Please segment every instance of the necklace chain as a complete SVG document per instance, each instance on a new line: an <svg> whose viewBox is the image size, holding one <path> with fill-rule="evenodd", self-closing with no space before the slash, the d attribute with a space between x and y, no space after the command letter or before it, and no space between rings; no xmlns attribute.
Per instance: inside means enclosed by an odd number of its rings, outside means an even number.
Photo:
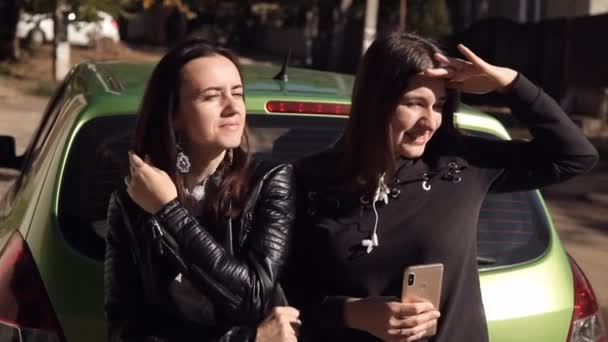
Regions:
<svg viewBox="0 0 608 342"><path fill-rule="evenodd" d="M205 188L207 181L210 177L207 177L200 183L196 185L190 190L186 187L184 186L185 193L196 200L199 201L204 198L205 194Z"/></svg>

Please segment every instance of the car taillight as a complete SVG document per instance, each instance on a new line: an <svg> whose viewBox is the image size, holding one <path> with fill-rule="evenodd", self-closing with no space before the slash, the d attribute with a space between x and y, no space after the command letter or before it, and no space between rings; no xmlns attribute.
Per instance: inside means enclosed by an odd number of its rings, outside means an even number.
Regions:
<svg viewBox="0 0 608 342"><path fill-rule="evenodd" d="M349 115L350 113L351 105L346 104L315 102L284 101L270 101L266 103L266 109L268 112L279 113L296 113L317 114L340 115Z"/></svg>
<svg viewBox="0 0 608 342"><path fill-rule="evenodd" d="M63 334L48 298L46 290L28 247L19 233L15 231L9 239L7 244L0 254L0 341L19 342L54 342L65 341Z"/></svg>
<svg viewBox="0 0 608 342"><path fill-rule="evenodd" d="M570 257L570 262L573 275L574 287L574 309L569 334L568 342L606 342L605 328L602 319L599 307L593 290L589 282L583 272L574 259Z"/></svg>

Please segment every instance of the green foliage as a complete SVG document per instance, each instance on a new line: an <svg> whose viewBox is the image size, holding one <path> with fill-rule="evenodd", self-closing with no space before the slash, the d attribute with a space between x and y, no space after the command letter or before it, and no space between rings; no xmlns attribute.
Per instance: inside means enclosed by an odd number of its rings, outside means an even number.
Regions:
<svg viewBox="0 0 608 342"><path fill-rule="evenodd" d="M122 9L123 1L111 0L68 0L67 2L70 4L73 10L80 9L79 13L83 20L87 20L84 18L88 15L94 14L96 10L100 10L106 12L115 17L117 17L121 10Z"/></svg>
<svg viewBox="0 0 608 342"><path fill-rule="evenodd" d="M113 16L117 16L119 14L123 7L134 1L122 0L65 0L61 3L66 4L67 10L76 13L77 20L86 20L88 21L97 19L96 13L97 9L106 12ZM32 13L52 13L58 4L58 0L26 0L24 3L24 11Z"/></svg>
<svg viewBox="0 0 608 342"><path fill-rule="evenodd" d="M53 11L57 4L57 0L25 0L24 3L24 11L31 13L49 13Z"/></svg>
<svg viewBox="0 0 608 342"><path fill-rule="evenodd" d="M407 0L407 6L406 29L434 39L440 41L451 33L451 24L449 18L449 12L447 4L447 0ZM400 5L401 0L389 0L387 1L381 1L379 11L378 27L381 31L397 29L399 25Z"/></svg>
<svg viewBox="0 0 608 342"><path fill-rule="evenodd" d="M449 18L449 13L446 0L408 0L407 21L407 29L432 38L438 41L441 40L450 34L452 30Z"/></svg>
<svg viewBox="0 0 608 342"><path fill-rule="evenodd" d="M5 76L11 76L11 67L9 63L5 62L0 62L0 75Z"/></svg>

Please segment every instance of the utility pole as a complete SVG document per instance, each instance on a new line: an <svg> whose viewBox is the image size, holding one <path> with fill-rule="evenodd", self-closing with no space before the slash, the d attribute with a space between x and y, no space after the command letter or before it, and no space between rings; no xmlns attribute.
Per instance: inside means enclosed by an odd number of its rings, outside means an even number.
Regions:
<svg viewBox="0 0 608 342"><path fill-rule="evenodd" d="M53 67L53 78L57 81L63 80L69 71L70 67L70 46L67 37L67 25L65 13L66 7L63 0L58 0L53 14L54 26Z"/></svg>
<svg viewBox="0 0 608 342"><path fill-rule="evenodd" d="M407 0L400 0L400 5L399 24L399 30L403 32L406 31L407 25L406 26L407 8Z"/></svg>
<svg viewBox="0 0 608 342"><path fill-rule="evenodd" d="M364 53L375 38L376 34L377 26L377 21L379 4L379 0L366 0L365 21L364 27L363 38L362 54Z"/></svg>
<svg viewBox="0 0 608 342"><path fill-rule="evenodd" d="M339 71L345 71L343 61L340 59L344 58L344 43L346 39L346 31L350 16L353 0L341 0L339 5L334 11L334 23L332 37L331 48L329 54L328 66L330 70Z"/></svg>

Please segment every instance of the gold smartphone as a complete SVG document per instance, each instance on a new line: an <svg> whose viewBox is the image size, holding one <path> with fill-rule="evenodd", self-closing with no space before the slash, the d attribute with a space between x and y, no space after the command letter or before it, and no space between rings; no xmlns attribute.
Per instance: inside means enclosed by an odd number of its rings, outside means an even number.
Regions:
<svg viewBox="0 0 608 342"><path fill-rule="evenodd" d="M442 286L443 272L443 264L440 263L410 266L405 270L403 279L402 296L402 302L406 303L422 299L424 299L432 303L436 310L439 310L440 299ZM425 336L432 336L436 334L436 326L426 331Z"/></svg>

